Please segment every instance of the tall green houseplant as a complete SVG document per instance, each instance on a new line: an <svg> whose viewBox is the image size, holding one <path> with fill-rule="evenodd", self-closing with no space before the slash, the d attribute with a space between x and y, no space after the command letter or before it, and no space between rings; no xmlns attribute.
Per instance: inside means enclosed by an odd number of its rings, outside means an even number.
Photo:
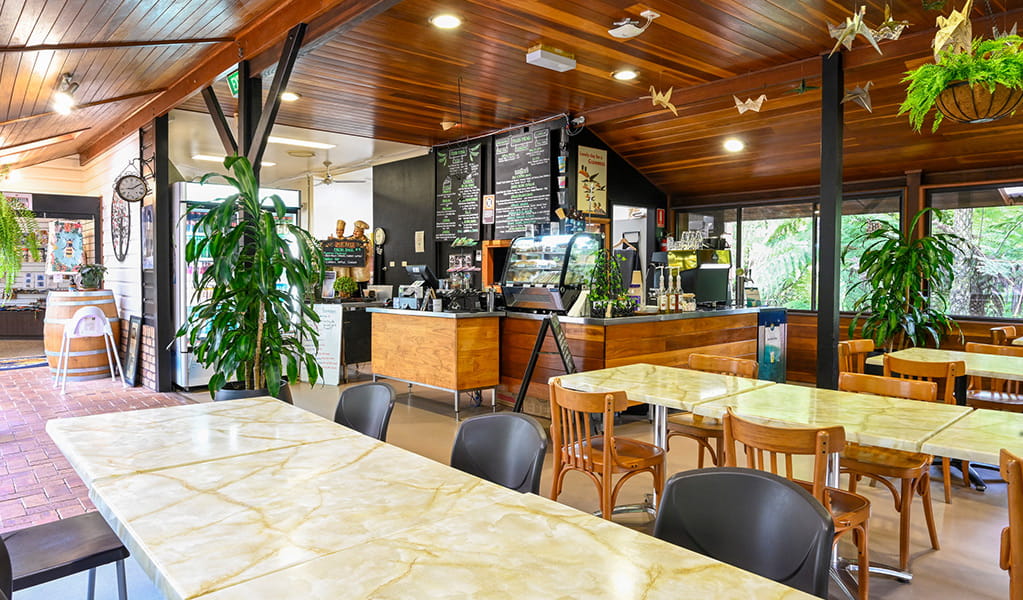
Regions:
<svg viewBox="0 0 1023 600"><path fill-rule="evenodd" d="M14 285L21 270L22 264L27 249L33 261L40 261L38 234L38 226L33 212L27 209L18 200L8 198L0 192L0 275L4 280L3 288L0 292L0 300L5 300L11 297Z"/></svg>
<svg viewBox="0 0 1023 600"><path fill-rule="evenodd" d="M877 347L890 350L908 345L919 346L931 341L939 347L941 336L959 327L946 313L948 292L952 286L954 253L961 248L962 238L952 233L935 233L917 238L912 235L921 217L933 209L925 208L915 215L907 233L903 233L897 224L875 221L872 227L852 240L843 254L848 253L851 247L863 245L858 272L863 278L849 289L850 296L862 288L865 293L854 302L853 309L856 313L849 327L849 335L853 338L858 324L862 321L862 336L873 339Z"/></svg>
<svg viewBox="0 0 1023 600"><path fill-rule="evenodd" d="M313 384L323 372L313 355L302 343L310 339L318 348L318 331L313 325L320 320L311 306L301 301L308 289L312 289L322 280L323 258L319 244L305 229L282 222L286 207L276 194L260 201L258 180L247 158L232 156L225 159L224 166L234 177L211 172L202 177L202 183L220 178L236 189L235 193L222 199L196 222L193 236L185 248L185 259L192 264L202 257L212 260L206 270L195 269L194 280L197 301L176 336L187 336L199 363L215 371L208 386L213 395L233 378L243 382L245 389L267 389L273 396L278 394L283 374L293 383L304 369ZM280 281L287 282L283 289L277 288Z"/></svg>

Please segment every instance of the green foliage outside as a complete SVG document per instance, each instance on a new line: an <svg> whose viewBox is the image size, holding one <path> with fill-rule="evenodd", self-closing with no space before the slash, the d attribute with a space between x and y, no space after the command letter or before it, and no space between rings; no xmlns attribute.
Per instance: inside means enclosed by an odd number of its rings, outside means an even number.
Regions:
<svg viewBox="0 0 1023 600"><path fill-rule="evenodd" d="M284 374L291 383L297 381L301 369L313 385L323 372L315 357L302 343L308 339L318 349L318 332L314 325L319 319L311 305L297 301L322 281L323 258L319 243L304 229L281 221L285 215L285 207L278 195L259 200L259 181L245 157L232 156L225 159L224 165L235 177L214 173L205 174L201 181L220 178L235 188L236 193L223 199L199 219L195 226L195 234L185 248L185 259L192 264L201 256L213 260L206 270L196 269L194 276L195 302L186 321L175 335L188 337L197 361L214 372L208 387L213 395L230 380L243 380L246 389L267 388L271 395L277 395Z"/></svg>
<svg viewBox="0 0 1023 600"><path fill-rule="evenodd" d="M954 268L957 275L949 294L949 310L950 314L1019 319L1023 317L1023 207L1002 205L935 211L931 226L932 230L954 233L964 239L962 251L956 254Z"/></svg>
<svg viewBox="0 0 1023 600"><path fill-rule="evenodd" d="M753 279L753 286L758 288L762 299L771 305L795 309L811 309L812 271L812 217L802 217L756 220L742 220L742 265Z"/></svg>
<svg viewBox="0 0 1023 600"><path fill-rule="evenodd" d="M978 38L973 41L971 53L943 52L936 63L928 63L908 72L903 81L909 83L905 100L900 107L898 114L909 113L910 123L916 131L920 130L926 117L931 111L940 93L952 82L963 81L986 86L992 92L997 84L1012 88L1023 88L1023 56L1020 52L1023 40L1019 35L1009 35L994 40ZM932 131L936 131L944 117L938 110L934 112Z"/></svg>
<svg viewBox="0 0 1023 600"><path fill-rule="evenodd" d="M38 234L38 226L33 212L25 209L19 201L9 199L0 192L0 276L5 280L0 295L0 299L7 300L11 295L17 278L21 270L22 262L26 255L26 248L33 261L40 261Z"/></svg>

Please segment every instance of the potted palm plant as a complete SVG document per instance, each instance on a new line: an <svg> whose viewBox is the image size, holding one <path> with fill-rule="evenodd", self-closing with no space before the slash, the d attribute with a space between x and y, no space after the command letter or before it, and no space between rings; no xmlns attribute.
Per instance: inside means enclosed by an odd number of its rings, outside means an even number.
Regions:
<svg viewBox="0 0 1023 600"><path fill-rule="evenodd" d="M15 283L21 270L23 260L27 255L34 261L40 261L37 223L34 213L17 200L8 198L0 192L0 276L5 280L0 295L0 299L6 300L11 297Z"/></svg>
<svg viewBox="0 0 1023 600"><path fill-rule="evenodd" d="M194 281L197 301L176 336L187 336L197 361L214 372L208 385L215 399L225 399L221 389L241 388L244 396L267 394L290 400L286 385L282 393L282 376L294 383L303 369L311 383L315 383L323 371L303 342L311 340L313 349L318 348L318 333L314 324L320 320L310 305L299 300L322 279L323 259L319 244L305 229L281 221L285 214L284 204L276 194L260 201L258 179L246 157L231 156L225 159L224 166L234 177L211 172L202 177L201 182L223 178L236 192L221 200L195 223L194 235L185 248L186 261L195 262L202 256L208 268L195 270Z"/></svg>
<svg viewBox="0 0 1023 600"><path fill-rule="evenodd" d="M980 123L996 120L1012 113L1023 97L1023 36L1007 35L993 39L978 38L972 41L969 52L957 52L954 48L941 51L934 63L927 63L908 72L902 82L909 82L905 101L900 105L899 114L909 113L910 123L916 131L920 130L927 115L935 108L932 131L936 131L944 118L967 123Z"/></svg>
<svg viewBox="0 0 1023 600"><path fill-rule="evenodd" d="M862 278L847 292L851 296L863 290L864 294L855 300L853 308L856 312L849 327L849 335L853 338L858 324L862 321L862 336L873 339L877 347L889 351L910 345L917 346L932 341L938 347L942 336L959 327L946 313L948 292L952 288L954 252L961 249L962 238L952 233L938 233L914 238L911 233L903 233L897 224L875 221L865 232L853 238L843 253L843 260L851 247L863 247L858 270ZM933 209L925 208L916 214L907 231L914 232L922 216Z"/></svg>

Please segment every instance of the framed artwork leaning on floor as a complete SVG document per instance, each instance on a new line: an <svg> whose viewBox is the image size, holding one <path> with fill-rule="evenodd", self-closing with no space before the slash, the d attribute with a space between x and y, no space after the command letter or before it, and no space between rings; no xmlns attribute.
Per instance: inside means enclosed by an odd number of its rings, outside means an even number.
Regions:
<svg viewBox="0 0 1023 600"><path fill-rule="evenodd" d="M138 366L141 347L141 327L142 321L140 316L135 315L130 317L129 322L128 337L126 355L124 366L124 374L125 382L129 384L133 387L137 385Z"/></svg>

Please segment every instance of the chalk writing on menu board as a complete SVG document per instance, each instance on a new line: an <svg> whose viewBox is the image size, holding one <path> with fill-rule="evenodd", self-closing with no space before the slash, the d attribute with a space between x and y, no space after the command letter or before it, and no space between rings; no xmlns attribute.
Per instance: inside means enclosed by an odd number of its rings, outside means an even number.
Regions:
<svg viewBox="0 0 1023 600"><path fill-rule="evenodd" d="M495 237L506 238L524 234L528 225L550 223L551 197L551 164L549 130L541 127L522 133L512 133L495 139L495 184L496 204Z"/></svg>
<svg viewBox="0 0 1023 600"><path fill-rule="evenodd" d="M330 266L353 267L365 267L368 244L368 239L364 240L345 238L334 238L326 240L321 240L320 242L324 257L325 265Z"/></svg>
<svg viewBox="0 0 1023 600"><path fill-rule="evenodd" d="M435 239L439 241L450 240L460 237L479 239L480 225L481 145L477 143L472 145L446 148L438 150L436 154L436 179L437 183L436 204L436 226Z"/></svg>

